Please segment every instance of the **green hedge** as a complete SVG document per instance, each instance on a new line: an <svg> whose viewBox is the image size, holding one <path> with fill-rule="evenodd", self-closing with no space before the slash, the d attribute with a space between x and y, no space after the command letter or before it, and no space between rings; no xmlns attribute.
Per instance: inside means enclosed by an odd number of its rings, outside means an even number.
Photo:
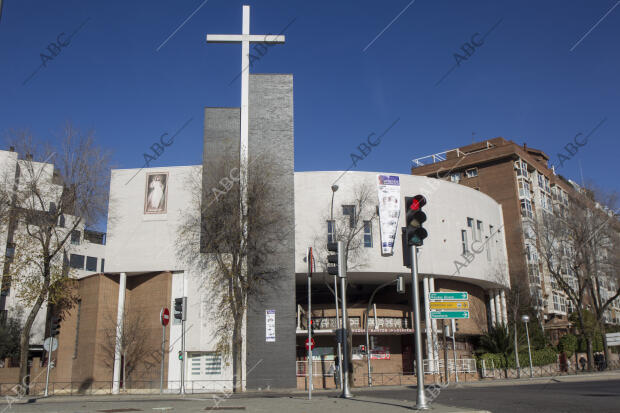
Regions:
<svg viewBox="0 0 620 413"><path fill-rule="evenodd" d="M542 366L555 363L557 362L557 350L551 346L546 348L532 351L532 364L535 366ZM489 368L494 365L497 368L506 368L506 360L502 354L486 353L477 357L477 364L480 369L482 366L482 360L486 360L486 367ZM520 367L529 366L529 356L527 350L519 352ZM513 352L508 356L508 368L515 368L516 364Z"/></svg>

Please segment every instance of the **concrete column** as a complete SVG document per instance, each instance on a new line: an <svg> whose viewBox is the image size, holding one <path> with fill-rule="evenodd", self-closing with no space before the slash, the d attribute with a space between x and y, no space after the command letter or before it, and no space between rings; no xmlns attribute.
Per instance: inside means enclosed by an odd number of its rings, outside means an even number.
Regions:
<svg viewBox="0 0 620 413"><path fill-rule="evenodd" d="M495 300L494 290L489 290L489 305L491 316L491 327L494 327L497 321L496 315L496 311Z"/></svg>
<svg viewBox="0 0 620 413"><path fill-rule="evenodd" d="M427 341L426 339L428 359L430 360L434 360L433 355L433 350L431 329L430 314L429 310L430 306L429 293L429 277L424 275L423 280L423 288L425 311L424 310L425 317L425 321L426 333Z"/></svg>
<svg viewBox="0 0 620 413"><path fill-rule="evenodd" d="M506 301L505 290L502 289L500 292L501 305L502 309L502 320L505 325L509 324L508 323L507 314L507 308Z"/></svg>
<svg viewBox="0 0 620 413"><path fill-rule="evenodd" d="M113 380L112 394L118 394L120 389L121 369L121 340L123 331L124 317L125 294L126 290L126 273L120 273L117 310L116 337L114 357Z"/></svg>
<svg viewBox="0 0 620 413"><path fill-rule="evenodd" d="M437 333L437 320L435 319L431 319L431 325L433 344L433 350L434 358L435 360L439 360L439 343ZM434 278L430 276L429 282L430 292L435 292L435 285Z"/></svg>
<svg viewBox="0 0 620 413"><path fill-rule="evenodd" d="M494 292L494 297L496 316L497 323L503 323L501 305L500 295L499 290L493 290Z"/></svg>

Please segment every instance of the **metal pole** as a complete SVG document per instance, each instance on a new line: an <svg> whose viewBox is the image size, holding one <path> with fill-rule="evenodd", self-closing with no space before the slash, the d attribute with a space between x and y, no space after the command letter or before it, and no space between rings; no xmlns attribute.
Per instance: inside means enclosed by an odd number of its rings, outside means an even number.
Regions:
<svg viewBox="0 0 620 413"><path fill-rule="evenodd" d="M411 269L412 283L412 288L413 294L412 299L412 303L414 318L414 323L416 362L417 366L416 370L417 376L417 394L416 409L420 410L430 408L426 400L424 385L424 373L422 351L422 343L420 321L419 294L418 277L417 246L410 246Z"/></svg>
<svg viewBox="0 0 620 413"><path fill-rule="evenodd" d="M342 365L342 355L341 344L338 338L338 331L341 327L341 323L340 319L338 303L338 288L337 277L338 276L334 275L334 292L335 296L336 316L336 335L337 347L339 380L340 388L343 389Z"/></svg>
<svg viewBox="0 0 620 413"><path fill-rule="evenodd" d="M454 319L451 319L452 336L453 350L454 365L455 381L457 383L459 382L458 375L457 363L457 359L455 343L455 338L456 328L455 324L456 324Z"/></svg>
<svg viewBox="0 0 620 413"><path fill-rule="evenodd" d="M49 330L50 335L49 348L47 352L47 358L48 356L47 364L46 383L45 388L44 397L47 397L48 395L49 378L50 372L51 357L53 346L54 338L51 333L52 327L52 317L50 317L50 321Z"/></svg>
<svg viewBox="0 0 620 413"><path fill-rule="evenodd" d="M341 327L338 304L338 288L337 277L338 276L334 275L334 292L335 298L336 320L336 338L337 344L338 366L340 388L343 389L342 360L341 342L338 339L338 329ZM332 193L331 206L330 219L332 227L332 231L335 235L335 223L333 219L333 208L335 192L338 190L338 186L334 184L331 187ZM333 238L332 241L336 241Z"/></svg>
<svg viewBox="0 0 620 413"><path fill-rule="evenodd" d="M532 364L532 360L529 335L528 327L528 323L526 321L525 325L526 329L526 333L528 346L529 362L530 366L530 378L534 377L533 376L533 373L532 368L533 370Z"/></svg>
<svg viewBox="0 0 620 413"><path fill-rule="evenodd" d="M182 341L181 346L182 344L181 355L181 386L180 393L185 396L185 340L185 320L182 320Z"/></svg>
<svg viewBox="0 0 620 413"><path fill-rule="evenodd" d="M450 382L449 374L448 369L448 358L447 339L448 333L447 335L448 326L444 324L446 323L444 319L442 319L443 342L444 356L444 375L446 383L447 384L451 383Z"/></svg>
<svg viewBox="0 0 620 413"><path fill-rule="evenodd" d="M162 344L161 349L162 355L161 359L160 378L160 394L164 393L163 392L163 385L164 367L165 347L165 336L166 326L162 324Z"/></svg>
<svg viewBox="0 0 620 413"><path fill-rule="evenodd" d="M349 382L349 356L348 333L348 319L346 295L346 263L344 251L344 244L342 241L338 241L339 267L340 275L339 273L342 302L342 326L343 356L343 370L341 373L343 376L343 387L341 397L346 398L350 398L354 396L350 393Z"/></svg>
<svg viewBox="0 0 620 413"><path fill-rule="evenodd" d="M342 329L341 327L343 346L343 361L342 359L343 371L340 373L343 377L343 387L341 397L346 398L350 398L354 396L350 393L348 372L349 370L348 325L348 319L346 297L346 277L340 278L340 283L342 299Z"/></svg>
<svg viewBox="0 0 620 413"><path fill-rule="evenodd" d="M311 329L312 322L311 307L311 273L312 263L311 248L309 248L307 256L308 258L307 286L308 290L308 304L307 319L308 341L307 346L308 368L308 400L311 400L313 384L313 361L311 343L312 338Z"/></svg>

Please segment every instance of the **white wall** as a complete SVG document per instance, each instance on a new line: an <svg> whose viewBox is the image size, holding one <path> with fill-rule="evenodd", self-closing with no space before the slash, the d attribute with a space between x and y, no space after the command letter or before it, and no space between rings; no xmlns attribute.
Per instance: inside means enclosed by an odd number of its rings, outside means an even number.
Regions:
<svg viewBox="0 0 620 413"><path fill-rule="evenodd" d="M181 216L181 212L192 206L192 191L187 187L192 177L200 177L202 166L184 166L180 167L165 167L159 168L111 170L110 203L108 217L106 255L106 272L143 272L173 270L184 270L183 265L179 263L176 257L177 233L178 222ZM153 172L168 172L168 202L166 214L144 214L146 174Z"/></svg>
<svg viewBox="0 0 620 413"><path fill-rule="evenodd" d="M439 278L445 277L473 283L485 288L509 285L507 270L504 230L497 234L491 243L492 261L487 260L486 250L476 256L471 263L457 272L456 261L466 264L466 260L462 257L461 230L467 230L467 216L482 221L485 235L489 235L489 224L498 230L503 224L501 206L487 195L465 186L431 178L403 174L381 173L387 175L399 176L401 189L401 211L393 256L381 256L379 220L373 222L373 247L368 249L363 265L354 276L356 280L372 282L391 279L396 273L408 273L409 269L403 266L400 228L405 225L404 206L404 197L424 194L428 200L424 210L428 219L424 225L429 233L419 255L420 273L431 274ZM334 198L334 217L342 216L342 205L350 203L355 186L364 183L371 185L375 194L377 190L377 172L347 172L342 176L343 171L295 172L296 254L296 274L306 274L307 265L303 260L308 247L316 243L327 243L327 226L332 194L331 185L342 175L337 182L338 188ZM481 246L476 243L475 248L480 250ZM323 244L314 248L324 249ZM378 205L378 197L372 200Z"/></svg>

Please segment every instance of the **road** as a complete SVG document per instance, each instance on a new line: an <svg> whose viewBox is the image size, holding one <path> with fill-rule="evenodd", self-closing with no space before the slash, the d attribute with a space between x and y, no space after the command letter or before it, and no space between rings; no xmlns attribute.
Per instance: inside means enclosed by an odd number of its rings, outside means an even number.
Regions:
<svg viewBox="0 0 620 413"><path fill-rule="evenodd" d="M360 413L393 412L408 412L414 404L416 391L414 387L377 388L371 389L353 389L355 398L351 400L338 399L338 392L317 392L310 402L302 392L261 394L253 393L227 396L222 394L219 401L213 399L212 395L189 395L182 398L177 395L138 395L86 397L54 397L49 399L23 400L18 404L0 406L0 412L37 412L44 413L67 412L84 413L88 412L163 411L199 412L222 410L254 412L268 412L281 411L305 413L335 411ZM433 403L433 413L451 413L466 410L502 413L525 412L547 413L580 412L620 412L620 379L616 376L605 380L593 378L586 380L559 382L555 379L539 380L534 384L498 382L494 383L469 383L464 386L443 388Z"/></svg>
<svg viewBox="0 0 620 413"><path fill-rule="evenodd" d="M620 380L565 382L550 381L542 384L481 387L443 388L435 402L443 405L488 410L495 413L531 412L542 413L551 412L555 413L564 412L612 412L616 413L620 412ZM415 400L415 389L401 389L373 391L372 395L377 398L385 398L401 400ZM372 392L356 391L356 395L366 395Z"/></svg>

